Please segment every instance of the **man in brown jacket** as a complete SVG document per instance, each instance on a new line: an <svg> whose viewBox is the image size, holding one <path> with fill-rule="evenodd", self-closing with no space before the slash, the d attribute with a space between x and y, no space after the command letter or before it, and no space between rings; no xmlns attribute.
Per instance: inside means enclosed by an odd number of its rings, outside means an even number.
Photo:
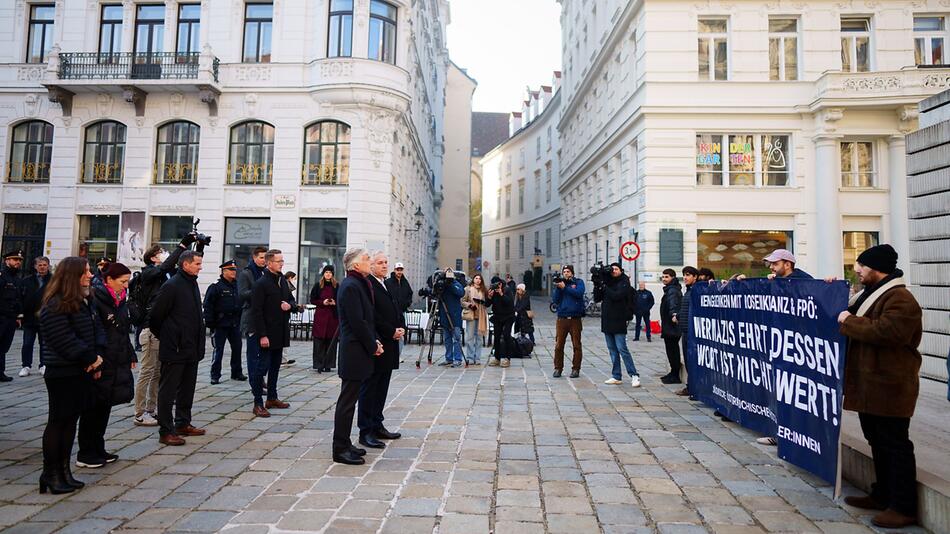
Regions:
<svg viewBox="0 0 950 534"><path fill-rule="evenodd" d="M865 289L852 298L848 309L839 314L840 332L849 338L845 370L844 391L844 409L858 412L862 430L871 448L876 480L870 495L863 497L845 497L846 504L860 508L881 511L871 520L875 525L885 528L899 528L916 523L917 508L916 469L913 443L909 439L909 424L918 398L921 357L917 350L922 334L922 310L901 279L903 273L897 267L897 253L890 245L884 244L867 249L856 260L855 270Z"/></svg>

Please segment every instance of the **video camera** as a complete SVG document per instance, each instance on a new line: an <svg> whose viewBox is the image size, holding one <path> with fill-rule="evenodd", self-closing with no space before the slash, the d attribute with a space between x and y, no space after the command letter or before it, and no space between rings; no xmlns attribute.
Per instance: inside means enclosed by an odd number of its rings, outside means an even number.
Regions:
<svg viewBox="0 0 950 534"><path fill-rule="evenodd" d="M427 286L422 288L417 292L420 297L436 299L440 299L449 282L444 270L439 269L432 274L427 281ZM465 272L455 271L455 280L465 286Z"/></svg>
<svg viewBox="0 0 950 534"><path fill-rule="evenodd" d="M198 232L198 225L200 222L200 218L193 221L193 229L189 234L193 239L196 245L196 249L200 251L206 246L210 244L212 238L205 234Z"/></svg>
<svg viewBox="0 0 950 534"><path fill-rule="evenodd" d="M589 271L591 276L591 281L595 290L602 289L612 275L612 269L610 266L606 266L600 261L591 266Z"/></svg>

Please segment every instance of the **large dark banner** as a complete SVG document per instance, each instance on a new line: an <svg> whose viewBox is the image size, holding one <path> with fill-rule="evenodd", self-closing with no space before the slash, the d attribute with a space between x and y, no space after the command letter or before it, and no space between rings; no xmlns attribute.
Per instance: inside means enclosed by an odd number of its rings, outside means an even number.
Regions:
<svg viewBox="0 0 950 534"><path fill-rule="evenodd" d="M846 281L787 279L749 279L724 283L696 283L691 293L688 347L686 360L690 389L701 400L743 426L777 439L779 457L811 472L832 484L836 483L846 341L838 330L837 316L847 305L849 291Z"/></svg>

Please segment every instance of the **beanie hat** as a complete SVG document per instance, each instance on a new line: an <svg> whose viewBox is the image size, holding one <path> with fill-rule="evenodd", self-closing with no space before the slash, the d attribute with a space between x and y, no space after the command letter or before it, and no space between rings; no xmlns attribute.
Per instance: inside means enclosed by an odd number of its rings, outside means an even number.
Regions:
<svg viewBox="0 0 950 534"><path fill-rule="evenodd" d="M898 255L894 248L888 244L881 244L867 249L858 256L856 261L861 264L875 270L885 274L892 274L897 268L897 263Z"/></svg>
<svg viewBox="0 0 950 534"><path fill-rule="evenodd" d="M131 274L131 271L128 267L121 263L110 263L102 272L103 279L108 278L116 279L122 276Z"/></svg>
<svg viewBox="0 0 950 534"><path fill-rule="evenodd" d="M328 264L324 266L321 272L321 275L328 271L331 273L334 273L334 268L333 266Z"/></svg>

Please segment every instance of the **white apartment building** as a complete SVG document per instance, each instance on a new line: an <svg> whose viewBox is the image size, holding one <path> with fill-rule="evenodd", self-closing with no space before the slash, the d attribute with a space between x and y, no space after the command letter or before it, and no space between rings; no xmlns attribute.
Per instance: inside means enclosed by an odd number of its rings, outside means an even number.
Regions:
<svg viewBox="0 0 950 534"><path fill-rule="evenodd" d="M200 231L213 237L201 282L213 281L222 258L245 262L252 247L264 245L284 250L287 270L300 272L300 294L304 297L324 264L334 264L342 277L341 258L346 246L359 245L388 250L392 261L402 261L416 286L434 266L442 172L444 91L448 61L444 31L449 17L446 0L273 0L123 0L7 0L0 11L0 109L0 159L4 172L0 203L3 220L2 248L23 247L29 257L45 254L55 260L81 252L140 264L142 249L154 242L172 244L200 217Z"/></svg>
<svg viewBox="0 0 950 534"><path fill-rule="evenodd" d="M659 294L659 271L689 265L711 268L717 276L765 273L761 260L772 248L790 248L799 259L799 266L816 276L849 274L856 255L871 244L893 243L906 270L909 255L904 135L917 127L917 102L949 85L950 9L936 0L869 2L806 0L800 2L611 0L593 2L562 0L563 66L561 133L561 259L579 266L617 257L619 243L635 238L643 250L636 266L640 278Z"/></svg>
<svg viewBox="0 0 950 534"><path fill-rule="evenodd" d="M470 273L469 256L469 217L463 215L468 213L472 202L471 196L472 98L478 83L462 69L450 62L445 89L445 124L449 125L444 134L443 181L443 203L440 210L439 227L437 236L438 266L443 269L449 267Z"/></svg>
<svg viewBox="0 0 950 534"><path fill-rule="evenodd" d="M494 274L503 278L509 273L519 283L525 281L526 270L531 272L530 290L548 291L552 265L557 270L560 260L559 250L560 234L560 199L558 193L560 146L558 142L557 125L561 110L560 73L555 71L552 86L542 86L537 90L528 90L520 112L511 112L509 122L509 139L485 154L480 163L482 174L482 272L488 281Z"/></svg>

